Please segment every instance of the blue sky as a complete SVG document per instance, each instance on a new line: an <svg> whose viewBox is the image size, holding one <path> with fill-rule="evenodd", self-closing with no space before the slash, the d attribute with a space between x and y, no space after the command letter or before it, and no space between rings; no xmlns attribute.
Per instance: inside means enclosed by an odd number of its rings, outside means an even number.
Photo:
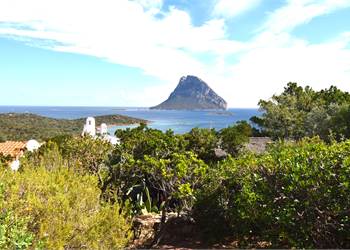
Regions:
<svg viewBox="0 0 350 250"><path fill-rule="evenodd" d="M256 107L259 100L281 91L287 82L293 81L319 89L333 84L350 92L350 13L350 0L160 0L20 0L1 0L0 5L0 80L1 92L0 105L114 106L154 106L166 98L175 87L181 76L189 74L196 75L206 81L216 92L227 100L230 107Z"/></svg>

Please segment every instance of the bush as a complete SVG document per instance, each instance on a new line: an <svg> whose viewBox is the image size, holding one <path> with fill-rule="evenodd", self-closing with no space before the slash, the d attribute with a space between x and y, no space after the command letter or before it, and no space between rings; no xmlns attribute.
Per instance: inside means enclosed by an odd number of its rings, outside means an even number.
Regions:
<svg viewBox="0 0 350 250"><path fill-rule="evenodd" d="M24 167L29 166L42 166L49 170L58 168L64 165L80 174L89 174L97 176L99 181L99 187L103 187L105 179L108 174L109 168L108 161L113 148L112 144L100 139L94 139L90 137L81 137L60 136L51 139L40 148L39 150L32 153L28 152L27 151L25 159L21 160Z"/></svg>
<svg viewBox="0 0 350 250"><path fill-rule="evenodd" d="M0 249L26 249L33 244L34 234L29 231L27 226L30 218L26 217L18 218L11 209L6 208L4 204L4 187L2 183L0 183L0 243Z"/></svg>
<svg viewBox="0 0 350 250"><path fill-rule="evenodd" d="M5 240L4 246L10 246L8 242L19 242L25 247L29 245L34 248L63 249L79 248L98 249L108 249L125 247L130 237L130 226L125 214L116 203L114 205L101 203L100 198L101 193L98 187L98 182L96 176L80 175L65 167L57 168L50 171L42 167L37 168L26 168L23 172L15 173L11 171L5 171L0 177L0 182L3 186L4 193L0 211L7 211L5 215L16 222L19 232L15 235L5 234ZM21 240L12 240L11 238L17 237Z"/></svg>
<svg viewBox="0 0 350 250"><path fill-rule="evenodd" d="M223 236L229 234L238 236L242 245L246 246L246 239L252 239L271 242L273 247L324 248L350 248L350 242L350 146L350 141L328 145L318 140L304 140L296 144L279 144L263 155L256 156L248 153L236 159L229 158L210 171L205 186L197 197L198 201L194 210L195 217L202 227L206 227L213 236Z"/></svg>
<svg viewBox="0 0 350 250"><path fill-rule="evenodd" d="M190 151L194 152L198 157L208 163L214 161L218 160L215 154L215 150L218 146L219 139L217 133L214 129L198 128L194 128L188 133L184 134L184 139L188 142L187 146L187 150Z"/></svg>
<svg viewBox="0 0 350 250"><path fill-rule="evenodd" d="M250 125L245 121L240 121L235 124L235 125L222 129L219 133L222 148L228 153L232 155L237 155L238 153L245 143L249 142L249 137L252 136L252 129Z"/></svg>
<svg viewBox="0 0 350 250"><path fill-rule="evenodd" d="M343 137L350 138L349 123L350 111L349 113L350 97L350 93L342 91L334 86L320 91L314 91L311 87L307 86L304 88L294 83L288 83L283 92L279 95L274 95L268 100L260 100L259 105L262 112L262 117L252 117L251 121L257 124L263 134L267 134L275 139L288 139L299 140L306 136L310 137L314 136L318 136L327 141L335 138L339 140Z"/></svg>
<svg viewBox="0 0 350 250"><path fill-rule="evenodd" d="M13 157L12 157L8 155L6 156L1 153L0 154L0 167L8 167L8 163L12 160L13 160Z"/></svg>

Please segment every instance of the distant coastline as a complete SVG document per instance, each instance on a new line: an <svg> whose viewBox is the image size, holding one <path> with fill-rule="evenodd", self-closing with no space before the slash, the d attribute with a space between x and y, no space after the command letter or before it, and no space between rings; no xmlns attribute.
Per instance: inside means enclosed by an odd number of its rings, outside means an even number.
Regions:
<svg viewBox="0 0 350 250"><path fill-rule="evenodd" d="M30 113L14 113L4 113L0 114L0 141L9 141L7 140L23 141L32 139L45 140L56 136L67 135L80 135L82 132L86 117L75 119L52 118ZM110 127L122 125L128 125L144 123L148 124L147 120L135 118L122 115L117 114L113 115L109 115L95 116L97 126L99 126L103 123Z"/></svg>
<svg viewBox="0 0 350 250"><path fill-rule="evenodd" d="M231 125L240 120L244 120L248 121L252 116L259 116L261 112L256 108L230 108L225 111L201 110L151 110L146 107L75 107L53 106L0 106L0 113L30 113L54 119L75 120L91 116L96 117L117 114L145 121L150 128L158 129L164 131L171 129L175 133L180 134L188 132L194 127L205 128L212 128L219 130ZM116 129L124 129L130 127L135 127L134 123L124 123L113 121L102 121L108 125L109 134L114 134ZM86 124L84 119L80 125ZM101 124L97 120L97 125ZM79 133L81 132L79 128Z"/></svg>

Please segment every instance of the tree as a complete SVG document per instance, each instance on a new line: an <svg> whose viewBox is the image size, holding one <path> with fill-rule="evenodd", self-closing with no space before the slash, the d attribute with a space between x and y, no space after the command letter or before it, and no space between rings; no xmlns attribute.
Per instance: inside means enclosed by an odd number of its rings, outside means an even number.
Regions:
<svg viewBox="0 0 350 250"><path fill-rule="evenodd" d="M266 242L271 244L268 248L350 248L350 219L349 215L350 207L350 141L326 143L318 138L304 139L297 142L280 142L271 147L265 154L257 155L248 152L235 158L229 157L215 166L209 168L202 186L197 193L193 214L198 226L203 229L206 240L211 236L217 237L215 242L228 236L235 235L240 248L254 247L254 242Z"/></svg>
<svg viewBox="0 0 350 250"><path fill-rule="evenodd" d="M261 120L254 119L255 121L260 122L259 126L263 128L265 132L274 138L287 138L298 139L305 136L304 127L304 121L307 114L312 109L313 105L314 92L311 88L307 87L304 89L295 83L288 83L281 95L274 95L269 101L260 100L259 105L263 113Z"/></svg>
<svg viewBox="0 0 350 250"><path fill-rule="evenodd" d="M201 160L192 151L187 151L188 143L182 135L176 135L171 131L164 132L157 130L148 128L144 125L137 128L117 131L116 134L123 142L114 149L110 162L111 168L107 189L114 192L125 201L130 200L135 213L142 213L145 209L147 212L156 211L161 212L162 216L160 227L156 234L154 244L156 245L162 237L164 231L167 213L171 211L175 211L180 212L191 208L194 200L194 194L202 179L207 169L207 165Z"/></svg>
<svg viewBox="0 0 350 250"><path fill-rule="evenodd" d="M252 117L251 121L258 125L262 131L275 139L288 139L299 140L306 136L319 136L325 140L329 140L331 135L335 133L337 138L340 138L343 131L332 122L334 116L338 114L338 117L345 113L337 113L341 106L350 104L350 93L342 91L333 86L329 88L317 92L308 86L304 88L294 83L288 83L283 92L279 95L275 95L269 100L260 100L259 104L260 108L263 113L261 117Z"/></svg>
<svg viewBox="0 0 350 250"><path fill-rule="evenodd" d="M185 134L184 137L187 142L188 142L187 146L187 150L190 151L194 152L198 157L208 163L217 160L217 158L215 154L215 149L218 147L219 139L217 132L213 129L199 128L193 128L190 132Z"/></svg>
<svg viewBox="0 0 350 250"><path fill-rule="evenodd" d="M234 125L227 128L222 129L219 133L219 137L221 141L221 145L224 150L228 153L232 155L236 155L245 143L249 142L249 138L252 134L252 129L250 125L245 121L239 121Z"/></svg>
<svg viewBox="0 0 350 250"><path fill-rule="evenodd" d="M336 140L341 140L345 138L350 138L350 104L346 104L336 108L338 109L335 111L333 116L331 116L330 121L331 132L333 132L333 137L334 135Z"/></svg>

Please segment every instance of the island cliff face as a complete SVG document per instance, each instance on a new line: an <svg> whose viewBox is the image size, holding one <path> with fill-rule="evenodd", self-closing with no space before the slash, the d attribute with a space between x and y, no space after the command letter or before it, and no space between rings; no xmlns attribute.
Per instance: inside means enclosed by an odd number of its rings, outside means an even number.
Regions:
<svg viewBox="0 0 350 250"><path fill-rule="evenodd" d="M171 94L167 100L160 104L154 107L151 107L151 109L157 109L180 110L206 109L217 110L227 110L227 105L226 101L214 92L204 81L197 77L188 75L181 78L179 84Z"/></svg>

